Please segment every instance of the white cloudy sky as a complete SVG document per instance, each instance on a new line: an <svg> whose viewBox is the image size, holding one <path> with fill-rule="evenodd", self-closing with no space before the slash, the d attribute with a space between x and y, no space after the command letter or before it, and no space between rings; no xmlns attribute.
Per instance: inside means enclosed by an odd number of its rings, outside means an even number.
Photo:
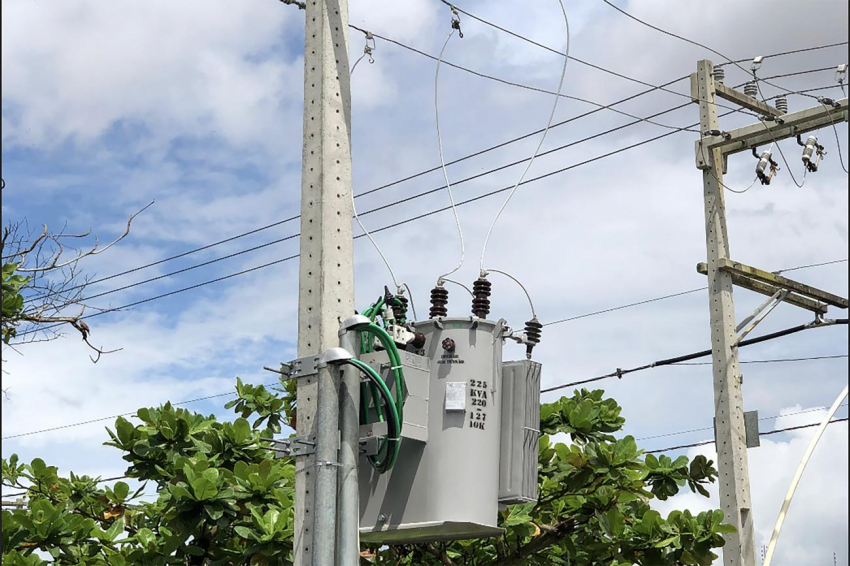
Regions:
<svg viewBox="0 0 850 566"><path fill-rule="evenodd" d="M87 265L90 274L109 275L293 216L299 212L304 12L272 0L108 3L79 0L54 3L9 0L2 4L2 141L4 218L96 231L104 239L120 232L124 218L154 198L157 204L137 219L131 239ZM291 261L90 321L95 343L124 349L93 366L77 336L4 354L2 435L7 436L128 412L137 407L228 392L237 376L259 383L271 380L261 368L294 356L298 262ZM488 251L488 266L511 271L527 284L544 323L704 285L694 266L705 259L701 175L694 167L693 133L677 133L656 142L523 186L505 213ZM829 152L820 170L798 189L784 166L772 185L727 196L733 259L772 270L848 257L847 184L831 129L819 133ZM373 66L362 63L352 79L354 188L359 193L438 165L432 90L435 62L379 40ZM706 348L709 334L705 294L696 294L547 327L536 351L549 386ZM641 17L739 58L847 41L847 2L679 2L662 0L619 3ZM640 26L597 0L569 1L573 56L655 85L686 75L710 53ZM831 564L832 552L847 566L847 425L832 425L808 469L789 517L774 565ZM441 74L441 114L446 157L451 160L544 126L552 98L445 68ZM711 426L713 409L711 374L705 365L656 369L601 385L623 404L629 433L642 437ZM745 406L766 418L829 405L847 381L847 358L798 363L744 365ZM464 39L453 38L445 58L482 72L545 89L557 87L560 57L464 18ZM445 211L377 235L400 277L411 284L421 316L437 274L455 264L459 251L452 216ZM436 55L449 30L449 11L439 0L352 0L351 23ZM117 451L102 446L104 422L3 440L2 455L41 456L65 470L112 476L125 470ZM750 455L758 544L766 543L787 485L813 431L770 436ZM100 308L122 305L297 254L297 238L218 263L96 299ZM469 2L461 7L558 49L565 44L558 3ZM765 60L762 75L828 69L775 81L791 90L835 86L833 67L848 60L846 46ZM812 331L742 350L743 360L847 354L847 326ZM102 292L298 233L295 221L96 286L90 292ZM529 173L535 177L669 131L643 123L540 158ZM608 104L646 87L571 62L564 92ZM469 256L458 278L471 283L487 227L505 193L459 208ZM364 309L390 279L365 238L355 243L357 305ZM555 148L631 121L613 112L600 112L552 130L543 149ZM529 155L538 141L531 138L448 168L455 181ZM446 206L447 194L439 192L363 217L372 229ZM494 274L493 313L520 327L530 314L519 289ZM357 200L361 211L442 186L436 171ZM797 279L847 296L847 263L793 272ZM458 200L514 184L522 168L517 166L456 186ZM643 117L687 102L683 96L656 92L620 106ZM810 321L806 311L780 305L758 332L768 332ZM751 182L754 160L743 154L730 159L727 185L743 188ZM647 450L708 439L711 431L644 440ZM823 413L813 412L762 421L763 430L817 421ZM695 105L658 117L663 124L686 127L698 119ZM661 507L703 509L718 502L682 495ZM555 117L560 121L593 108L580 102L562 101ZM739 318L762 300L741 290L736 293ZM452 289L451 313L466 314L470 305L462 290ZM781 144L798 178L802 175L796 143ZM225 416L219 399L189 406ZM751 117L731 116L721 122L726 130L750 122ZM351 56L362 54L363 35L351 32ZM792 111L814 104L812 99L790 96ZM838 134L848 159L847 126L839 125ZM747 77L733 68L726 83L739 84ZM669 87L687 95L686 80ZM841 96L835 87L818 93Z"/></svg>

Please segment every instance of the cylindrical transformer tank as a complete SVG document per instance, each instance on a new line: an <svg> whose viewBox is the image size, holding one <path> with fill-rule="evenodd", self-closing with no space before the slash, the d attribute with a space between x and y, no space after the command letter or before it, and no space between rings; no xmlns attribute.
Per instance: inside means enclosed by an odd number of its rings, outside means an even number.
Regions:
<svg viewBox="0 0 850 566"><path fill-rule="evenodd" d="M486 537L498 534L498 505L500 462L501 419L502 323L467 317L424 321L415 323L416 330L426 336L424 357L430 360L427 444L404 438L396 467L382 476L361 467L361 539L367 542L397 543Z"/></svg>

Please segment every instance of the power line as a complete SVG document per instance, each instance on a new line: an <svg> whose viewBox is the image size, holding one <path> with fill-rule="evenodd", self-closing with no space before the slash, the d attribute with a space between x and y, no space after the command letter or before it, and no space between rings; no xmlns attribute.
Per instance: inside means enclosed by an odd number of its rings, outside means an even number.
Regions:
<svg viewBox="0 0 850 566"><path fill-rule="evenodd" d="M129 274L170 261L184 257L299 219L300 214L252 230L140 266L65 289L60 292L48 293L27 299L27 303L53 296L62 294ZM635 121L548 151L540 155L547 155L623 129L644 122L669 128L670 127L650 121L654 118L687 107L687 103L652 115L647 118L639 118ZM552 128L558 127L645 95L685 79L689 77L685 76L647 90L554 124ZM504 147L540 133L544 130L539 129L446 163L450 166ZM356 195L355 198L365 196L439 170L442 167L438 165ZM454 184L459 184L485 176L522 163L527 160L520 160L459 181ZM361 216L436 192L446 187L442 187L424 192L388 205L364 212ZM791 76L813 72L818 70L809 70L790 73L780 76ZM680 131L690 131L697 123L674 130L673 134ZM822 88L838 88L835 84L831 86ZM386 41L394 41L376 35ZM214 262L209 262L198 266L207 265ZM272 242L265 245L270 245L278 242ZM184 272L181 270L172 274Z"/></svg>
<svg viewBox="0 0 850 566"><path fill-rule="evenodd" d="M704 427L689 430L660 434L646 437L636 438L635 441L642 441L683 435L698 432L713 431L714 427ZM759 421L764 421L787 417L794 416L827 410L829 407L818 407L805 410L797 411L796 412L759 418ZM848 407L847 402L839 407Z"/></svg>
<svg viewBox="0 0 850 566"><path fill-rule="evenodd" d="M646 86L682 97L690 98L690 96L682 93L665 88L670 85L657 86L611 70L580 59L536 41L491 22L451 4L445 0L440 0L445 4L456 9L461 13L477 21L516 38L560 56L566 56L577 63L632 82Z"/></svg>
<svg viewBox="0 0 850 566"><path fill-rule="evenodd" d="M701 442L642 452L645 454L652 454L688 448L697 447L714 444L715 440ZM759 436L768 436L786 432L815 427L822 423L812 423L805 425L801 425L768 431L759 433ZM124 479L137 479L126 476L121 476L102 479L98 479L96 483L102 483ZM849 418L844 418L830 420L828 424L847 422ZM19 497L26 496L29 492L21 492L23 493L8 494L4 497ZM790 416L796 414L800 414L813 411L803 411L782 416ZM710 428L704 428L702 429L697 429L689 432L694 432L708 430L713 430ZM779 418L779 416L774 417L769 417L759 420L764 420L772 418ZM656 437L647 437L650 438L658 438ZM846 404L841 406L847 406Z"/></svg>
<svg viewBox="0 0 850 566"><path fill-rule="evenodd" d="M512 81L471 69L458 64L443 60L443 64L479 77L506 85L540 93L569 99L599 107L599 110L609 110L636 119L634 115L612 108L613 105L605 105L586 99L552 91L546 89ZM349 27L365 34L369 33L374 37L395 45L412 52L436 61L438 57L398 41L373 32L369 32L350 23ZM659 90L675 94L690 99L689 95L666 89L670 85L657 86L630 78L641 85L651 86L653 91ZM757 117L754 113L744 110L739 107L734 107L714 102L713 104L719 108L729 109L735 112ZM643 119L649 123L664 128L675 128L675 127ZM689 78L685 76L675 82ZM611 72L619 76L623 76L618 74Z"/></svg>
<svg viewBox="0 0 850 566"><path fill-rule="evenodd" d="M79 301L87 301L117 292L183 273L202 267L203 267L261 249L299 237L300 234L294 234L282 238L227 255L182 269L165 274L121 287L93 295ZM78 301L73 301L63 306L66 306Z"/></svg>
<svg viewBox="0 0 850 566"><path fill-rule="evenodd" d="M794 267L784 269L773 272L777 275L783 273L797 270L831 265L841 263L847 263L849 259L842 259L826 262L812 264Z"/></svg>
<svg viewBox="0 0 850 566"><path fill-rule="evenodd" d="M669 365L677 365L690 360L708 356L712 354L711 349L657 361L630 369L623 369L619 368L613 372L595 377L558 385L541 390L541 393L547 393L567 388L608 379L615 377L620 378L628 374ZM812 323L796 326L758 337L741 341L736 347L740 348L779 338L805 330L834 325L848 325L848 319L838 319L833 321Z"/></svg>
<svg viewBox="0 0 850 566"><path fill-rule="evenodd" d="M761 360L739 361L739 364L757 364L780 363L798 362L820 360L843 359L848 358L848 354L842 354L840 355L820 356L796 358L787 358L775 359ZM695 366L712 365L712 362L697 362L695 363L681 362L672 365L689 366L687 365Z"/></svg>
<svg viewBox="0 0 850 566"><path fill-rule="evenodd" d="M661 33L701 48L706 50L725 59L729 64L733 64L744 72L748 74L751 72L742 67L739 63L734 61L730 58L716 50L704 44L695 41L653 25L629 13L615 5L609 0L601 0L606 4L617 11L631 19L643 25ZM793 91L762 79L762 82L778 89L783 90L789 93L793 93ZM807 97L812 95L803 95Z"/></svg>
<svg viewBox="0 0 850 566"><path fill-rule="evenodd" d="M558 55L565 57L565 53L496 24L460 8L446 0L440 0L445 4L479 22L526 42ZM690 95L664 88L669 85L656 87L650 83L631 77L574 57L569 55L570 59L578 63L629 81L646 86L650 86L654 89L690 99ZM775 57L798 53L823 49L847 44L847 42L802 49L773 54L765 57ZM834 66L822 69L814 70L808 72L818 72L830 70L834 70ZM794 76L794 74L786 74L766 78L773 79L788 76ZM734 108L714 102L717 107L729 109ZM738 108L743 113L747 113ZM652 122L657 125L663 125Z"/></svg>
<svg viewBox="0 0 850 566"><path fill-rule="evenodd" d="M584 314L570 317L545 323L544 326L549 326L573 321L589 317L612 312L678 297L707 290L707 287L698 288L639 301ZM776 271L773 273L778 274L791 271L831 265L835 264L848 262L848 258L832 261L812 264L788 268Z"/></svg>
<svg viewBox="0 0 850 566"><path fill-rule="evenodd" d="M115 308L92 314L82 318L91 318L114 311L121 310L163 298L254 271L296 258L298 254L289 257L198 284ZM523 181L520 185L524 185L544 179L570 170L667 137L678 132L672 131L594 157L584 161ZM381 227L371 232L376 233L415 221L451 209L451 206L441 208ZM400 204L442 190L442 186L410 197L371 209L360 214L362 216ZM478 201L512 189L514 186L507 186L463 201L457 202L455 206L460 206ZM624 125L590 137L547 151L540 155L545 155L624 128L629 126ZM526 159L457 181L456 185L478 178L484 175L527 160ZM34 329L18 333L18 337L44 330L61 326L57 324L38 329ZM361 238L363 234L354 238Z"/></svg>
<svg viewBox="0 0 850 566"><path fill-rule="evenodd" d="M260 269L299 257L295 255L233 274L139 301L120 307L105 310L82 318L90 318L111 312L128 308L141 304L166 297ZM611 156L664 138L685 129L673 131L603 154L582 162L565 167L531 179L524 180L520 185L535 182L546 178ZM638 120L577 141L569 143L540 154L545 155L612 133L639 123ZM363 212L360 216L364 216L442 190L443 186L430 190ZM373 233L396 227L443 211L451 209L451 207L445 207L376 229ZM529 159L525 158L455 182L455 185L463 183L521 163ZM513 189L512 185L456 203L456 207L467 204ZM62 324L55 324L39 329L34 329L19 333L18 336L22 336L43 330L58 327ZM212 244L196 250L190 251L173 257L181 257L197 251L211 247L218 244ZM654 116L670 112L688 106L687 103L659 113ZM290 221L299 217L293 217L276 224ZM167 258L154 263L161 263L174 258ZM223 241L229 241L240 237L236 236ZM266 227L249 232L254 233ZM129 285L124 288L130 288L137 285ZM355 238L363 237L364 233ZM109 277L117 277L120 274ZM732 114L729 112L722 115ZM141 281L138 285L145 283ZM130 271L138 270L142 267ZM190 270L186 269L179 272Z"/></svg>
<svg viewBox="0 0 850 566"><path fill-rule="evenodd" d="M262 269L294 259L300 255L294 255L258 266L190 286L166 293L124 305L120 307L105 309L96 313L82 317L78 320L94 318L109 313L119 311L174 295L228 279ZM33 329L18 333L18 337L62 326L62 322L40 328ZM14 345L19 345L24 344L20 342Z"/></svg>
<svg viewBox="0 0 850 566"><path fill-rule="evenodd" d="M81 426L116 419L120 417L134 416L136 411L125 412L125 413L83 421L69 424L22 433L2 437L2 440L6 440L48 432ZM235 395L235 390L230 392L217 394L171 403L171 405L176 406L194 403L208 400L218 398ZM266 386L277 385L277 381L264 384Z"/></svg>
<svg viewBox="0 0 850 566"><path fill-rule="evenodd" d="M665 452L714 444L714 440L707 441L684 445L670 447L662 449L648 451L644 451L644 454L652 454ZM759 433L759 436L767 436L786 432L820 426L821 423L813 423L809 424L790 427ZM829 420L829 424L844 422L848 422L848 418L844 418Z"/></svg>
<svg viewBox="0 0 850 566"><path fill-rule="evenodd" d="M766 58L764 59L802 53L848 45L848 41L844 41L825 45L803 48L782 52L764 56ZM721 63L715 66L724 66L730 64L738 64L752 61L752 57L749 58L736 60L734 61Z"/></svg>
<svg viewBox="0 0 850 566"><path fill-rule="evenodd" d="M176 294L260 269L299 257L295 255L233 274L147 299L87 316L81 319L90 318L111 312L120 310ZM535 182L567 171L658 140L678 132L672 131L665 134L627 146L570 166L530 179L523 180L520 185ZM445 187L441 186L397 201L368 210L360 214L361 217L382 210L440 191ZM453 208L449 206L438 209L370 231L373 234L418 220ZM541 156L565 149L583 142L624 128L638 122L633 122L581 140L541 153ZM454 204L461 206L513 189L515 185L510 185ZM527 158L460 180L454 183L456 185L473 180L503 169L510 167L528 160ZM57 324L34 330L30 330L18 333L19 337L39 331L57 327L62 325ZM362 234L355 237L356 240L366 234ZM124 288L131 288L137 285L129 285Z"/></svg>
<svg viewBox="0 0 850 566"><path fill-rule="evenodd" d="M546 323L542 326L549 326L577 320L589 317L612 312L646 304L652 303L702 291L707 290L708 286L699 288L640 301L588 313L558 320Z"/></svg>

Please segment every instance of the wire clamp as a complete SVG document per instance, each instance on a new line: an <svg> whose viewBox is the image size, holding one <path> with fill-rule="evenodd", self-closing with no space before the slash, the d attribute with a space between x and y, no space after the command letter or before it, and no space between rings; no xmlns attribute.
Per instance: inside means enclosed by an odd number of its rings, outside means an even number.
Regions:
<svg viewBox="0 0 850 566"><path fill-rule="evenodd" d="M835 108L840 108L840 104L838 103L834 100L828 97L821 97L817 99L820 104L827 106L831 106Z"/></svg>
<svg viewBox="0 0 850 566"><path fill-rule="evenodd" d="M376 42L373 34L369 31L365 31L366 43L364 47L364 55L368 56L368 60L370 64L374 64L375 60L373 54L376 49Z"/></svg>
<svg viewBox="0 0 850 566"><path fill-rule="evenodd" d="M464 35L461 29L461 25L460 18L458 10L454 5L450 5L452 16L451 24L452 28L458 31L459 38L463 39Z"/></svg>
<svg viewBox="0 0 850 566"><path fill-rule="evenodd" d="M622 379L624 374L623 370L621 368L617 368L615 372L615 376L616 375L618 379Z"/></svg>
<svg viewBox="0 0 850 566"><path fill-rule="evenodd" d="M725 131L714 129L716 130L707 130L702 134L706 137L711 136L718 137L722 137L727 140L731 139L731 134Z"/></svg>

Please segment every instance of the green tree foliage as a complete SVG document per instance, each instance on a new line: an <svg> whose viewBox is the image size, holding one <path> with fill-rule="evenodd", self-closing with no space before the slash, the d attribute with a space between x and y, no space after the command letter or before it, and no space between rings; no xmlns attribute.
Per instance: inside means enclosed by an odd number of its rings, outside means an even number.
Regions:
<svg viewBox="0 0 850 566"><path fill-rule="evenodd" d="M17 327L19 323L24 304L24 298L21 294L21 290L31 279L15 273L19 264L12 262L2 264L2 297L2 315L0 319L2 323L2 342L8 344L10 340L16 336Z"/></svg>
<svg viewBox="0 0 850 566"><path fill-rule="evenodd" d="M27 490L28 507L2 513L3 565L38 566L45 564L115 566L136 565L288 565L292 563L294 467L291 459L275 458L263 440L291 419L286 413L292 406L264 388L238 383L238 399L230 404L240 416L230 423L169 405L137 411L139 426L119 417L105 444L119 449L129 464L126 476L144 482L134 494L123 480L107 488L96 478L75 476L59 477L58 470L39 459L21 465L16 455L2 462L3 484ZM673 511L666 519L648 505L652 498L666 499L686 488L705 494L705 485L716 480L713 463L700 456L695 459L643 456L632 437L616 438L624 423L619 406L600 391L582 391L542 408L538 502L511 507L499 517L505 534L487 540L395 546L381 549L363 549L362 565L431 566L639 565L644 566L710 565L730 526L722 523L722 511L699 513ZM552 443L552 434L567 433L573 444ZM145 491L155 497L154 502L140 499Z"/></svg>

